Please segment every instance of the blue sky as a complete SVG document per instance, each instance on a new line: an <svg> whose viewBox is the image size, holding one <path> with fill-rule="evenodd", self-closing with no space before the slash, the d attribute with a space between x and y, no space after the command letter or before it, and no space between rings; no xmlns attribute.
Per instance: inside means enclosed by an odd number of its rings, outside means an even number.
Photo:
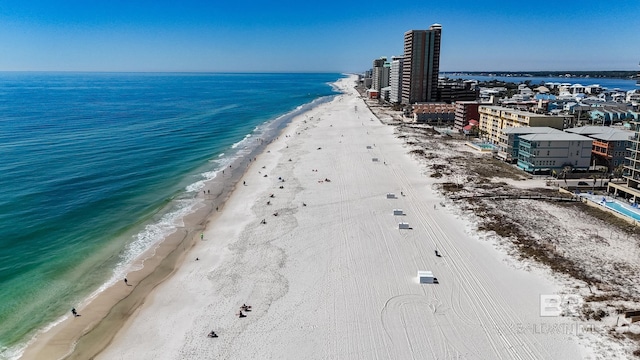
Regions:
<svg viewBox="0 0 640 360"><path fill-rule="evenodd" d="M177 1L117 0L104 1L82 0L1 0L0 5L0 71L277 71L310 71L347 72L362 71L371 67L372 60L381 56L403 55L403 32L412 29L426 29L433 23L442 23L441 71L544 70L636 70L640 61L640 0L524 1L471 0L377 1L344 0L304 1L274 0Z"/></svg>

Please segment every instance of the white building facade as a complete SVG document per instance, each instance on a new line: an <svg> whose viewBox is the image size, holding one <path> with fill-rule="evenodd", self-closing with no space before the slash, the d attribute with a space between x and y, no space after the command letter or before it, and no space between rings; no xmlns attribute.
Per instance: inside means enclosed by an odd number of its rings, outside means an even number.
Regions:
<svg viewBox="0 0 640 360"><path fill-rule="evenodd" d="M402 77L403 57L393 57L391 63L389 81L391 89L390 90L390 97L389 101L392 103L401 103L402 99Z"/></svg>

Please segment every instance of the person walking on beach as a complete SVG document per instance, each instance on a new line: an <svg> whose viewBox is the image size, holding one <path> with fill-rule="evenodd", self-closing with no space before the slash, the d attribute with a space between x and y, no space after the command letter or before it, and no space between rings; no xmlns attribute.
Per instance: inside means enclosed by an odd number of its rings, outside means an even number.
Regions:
<svg viewBox="0 0 640 360"><path fill-rule="evenodd" d="M75 317L79 316L75 308L72 308L71 311L74 317Z"/></svg>
<svg viewBox="0 0 640 360"><path fill-rule="evenodd" d="M124 281L125 285L127 285L128 287L129 283L128 285L128 280L125 276Z"/></svg>
<svg viewBox="0 0 640 360"><path fill-rule="evenodd" d="M201 238L202 241L204 236L204 235L202 232L200 236Z"/></svg>

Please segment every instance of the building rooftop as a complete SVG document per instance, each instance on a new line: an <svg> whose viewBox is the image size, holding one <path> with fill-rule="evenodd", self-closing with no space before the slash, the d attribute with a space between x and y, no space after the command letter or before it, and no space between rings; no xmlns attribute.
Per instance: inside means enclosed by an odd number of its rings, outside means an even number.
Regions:
<svg viewBox="0 0 640 360"><path fill-rule="evenodd" d="M607 126L584 126L580 127L569 128L564 130L566 132L577 134L589 135L596 134L601 134L610 133L616 131L620 131L622 130L612 128Z"/></svg>
<svg viewBox="0 0 640 360"><path fill-rule="evenodd" d="M550 91L547 87L543 86L540 86L533 89L536 91L542 93L549 93Z"/></svg>
<svg viewBox="0 0 640 360"><path fill-rule="evenodd" d="M634 134L634 132L630 131L621 130L617 130L610 133L602 134L594 134L589 137L600 140L609 141L628 141Z"/></svg>
<svg viewBox="0 0 640 360"><path fill-rule="evenodd" d="M601 126L584 126L580 127L567 129L565 131L570 133L587 135L592 138L601 140L610 141L625 141L635 134L633 131L616 128Z"/></svg>
<svg viewBox="0 0 640 360"><path fill-rule="evenodd" d="M508 107L501 106L487 105L481 105L480 104L479 109L483 108L487 108L498 111L504 112L508 112L519 115L534 117L558 117L558 116L543 114L539 114L532 112L520 110ZM532 101L527 103L535 104L538 102Z"/></svg>
<svg viewBox="0 0 640 360"><path fill-rule="evenodd" d="M561 132L563 131L556 129L548 127L531 127L525 126L523 127L506 127L501 131L505 134L539 134Z"/></svg>
<svg viewBox="0 0 640 360"><path fill-rule="evenodd" d="M560 131L560 132L549 133L539 134L532 134L520 136L520 139L531 141L593 141L593 139L588 137L576 134L568 133Z"/></svg>

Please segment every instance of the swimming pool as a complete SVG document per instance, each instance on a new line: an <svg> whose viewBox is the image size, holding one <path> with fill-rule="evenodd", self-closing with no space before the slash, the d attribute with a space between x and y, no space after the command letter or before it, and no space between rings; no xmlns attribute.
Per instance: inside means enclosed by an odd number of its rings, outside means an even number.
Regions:
<svg viewBox="0 0 640 360"><path fill-rule="evenodd" d="M486 142L478 143L467 142L466 144L471 147L479 151L493 151L499 149L495 145Z"/></svg>
<svg viewBox="0 0 640 360"><path fill-rule="evenodd" d="M495 147L495 146L489 143L477 143L473 145L475 145L483 149L494 149Z"/></svg>
<svg viewBox="0 0 640 360"><path fill-rule="evenodd" d="M607 202L605 203L606 207L610 208L624 215L632 218L636 220L640 221L640 212L638 211L634 211L616 202Z"/></svg>

